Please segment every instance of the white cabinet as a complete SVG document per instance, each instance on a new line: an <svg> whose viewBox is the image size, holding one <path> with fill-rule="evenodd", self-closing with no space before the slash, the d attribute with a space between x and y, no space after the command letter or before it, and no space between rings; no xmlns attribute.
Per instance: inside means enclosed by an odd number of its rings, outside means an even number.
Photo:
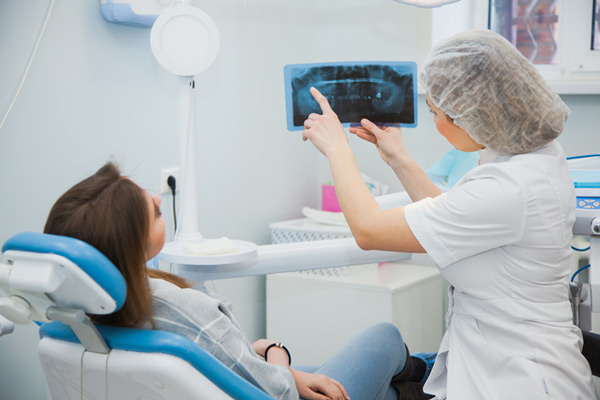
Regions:
<svg viewBox="0 0 600 400"><path fill-rule="evenodd" d="M267 337L284 343L292 352L295 364L320 365L329 358L345 343L361 330L377 322L391 322L398 327L411 352L436 352L443 334L444 295L442 278L436 267L417 265L403 262L384 264L336 268L319 272L299 272L271 275L267 277L266 303Z"/></svg>

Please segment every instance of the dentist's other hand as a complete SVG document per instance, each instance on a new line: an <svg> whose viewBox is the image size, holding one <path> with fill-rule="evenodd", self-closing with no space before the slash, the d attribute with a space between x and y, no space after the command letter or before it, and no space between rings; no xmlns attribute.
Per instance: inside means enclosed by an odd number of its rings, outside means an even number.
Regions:
<svg viewBox="0 0 600 400"><path fill-rule="evenodd" d="M387 127L382 129L372 122L366 119L361 119L361 127L350 127L349 132L366 141L373 143L377 148L381 157L388 165L393 166L396 160L400 160L403 156L408 156L402 137L401 129L397 128Z"/></svg>
<svg viewBox="0 0 600 400"><path fill-rule="evenodd" d="M326 156L332 151L349 145L346 133L341 124L337 116L330 106L327 100L318 90L313 87L309 90L318 103L322 111L322 115L314 113L310 114L304 123L303 140L310 140L316 148Z"/></svg>

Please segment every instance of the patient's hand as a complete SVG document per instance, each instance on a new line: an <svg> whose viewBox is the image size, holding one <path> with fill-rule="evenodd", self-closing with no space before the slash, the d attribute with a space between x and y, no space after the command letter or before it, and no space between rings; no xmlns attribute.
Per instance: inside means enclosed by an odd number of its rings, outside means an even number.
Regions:
<svg viewBox="0 0 600 400"><path fill-rule="evenodd" d="M324 375L308 373L291 369L290 370L295 380L297 389L301 399L318 400L324 400L328 399L335 400L350 400L348 394L342 384Z"/></svg>

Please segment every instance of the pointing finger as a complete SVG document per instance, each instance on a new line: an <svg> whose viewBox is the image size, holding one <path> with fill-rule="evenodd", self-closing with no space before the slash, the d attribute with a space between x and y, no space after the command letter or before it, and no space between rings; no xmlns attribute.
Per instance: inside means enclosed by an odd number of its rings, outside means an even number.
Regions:
<svg viewBox="0 0 600 400"><path fill-rule="evenodd" d="M330 106L327 99L315 88L311 86L310 92L316 101L318 102L321 109L323 113L333 112L333 111Z"/></svg>

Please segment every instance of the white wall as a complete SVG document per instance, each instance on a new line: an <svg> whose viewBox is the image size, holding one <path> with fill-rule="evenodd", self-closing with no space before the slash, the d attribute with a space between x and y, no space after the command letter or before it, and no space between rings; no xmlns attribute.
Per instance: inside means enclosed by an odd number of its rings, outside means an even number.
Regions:
<svg viewBox="0 0 600 400"><path fill-rule="evenodd" d="M423 60L429 41L429 12L386 0L218 0L195 2L215 20L221 35L221 47L216 63L197 77L197 111L200 229L206 238L223 236L263 244L270 242L268 223L298 217L302 206L319 206L319 183L329 179L328 162L308 143L301 142L300 133L286 132L282 67L288 63L364 60ZM27 230L41 231L50 206L62 192L112 158L118 161L124 172L150 191L158 191L159 169L178 165L176 78L161 69L154 60L149 47L149 30L110 24L102 19L98 1L56 0L54 10L24 88L0 136L0 244L15 233ZM4 115L14 95L40 29L49 1L0 1L0 115ZM32 326L21 326L11 335L0 338L0 398L21 399L44 398L45 388L35 352L37 330ZM264 335L264 278L247 278L214 283L218 290L233 300L238 318L251 340ZM570 155L599 150L600 96L567 98L574 111L562 141ZM406 142L418 162L426 168L450 147L436 134L422 95L419 99L419 128L406 130ZM361 171L399 188L392 174L379 159L373 146L351 139ZM171 227L170 198L163 197L163 214Z"/></svg>

